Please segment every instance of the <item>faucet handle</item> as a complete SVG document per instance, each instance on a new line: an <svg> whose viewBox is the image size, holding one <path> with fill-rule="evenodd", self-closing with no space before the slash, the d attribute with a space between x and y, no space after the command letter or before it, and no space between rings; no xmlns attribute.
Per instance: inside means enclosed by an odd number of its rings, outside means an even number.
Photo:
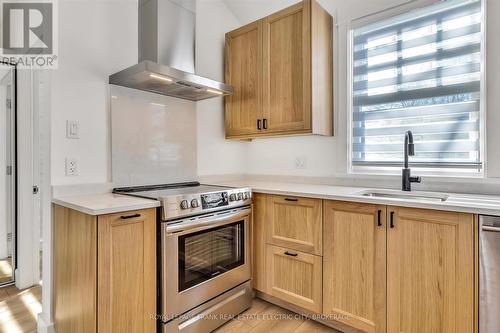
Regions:
<svg viewBox="0 0 500 333"><path fill-rule="evenodd" d="M412 177L409 177L409 181L412 182L417 183L421 183L421 177L417 176L418 177L414 176L410 176Z"/></svg>

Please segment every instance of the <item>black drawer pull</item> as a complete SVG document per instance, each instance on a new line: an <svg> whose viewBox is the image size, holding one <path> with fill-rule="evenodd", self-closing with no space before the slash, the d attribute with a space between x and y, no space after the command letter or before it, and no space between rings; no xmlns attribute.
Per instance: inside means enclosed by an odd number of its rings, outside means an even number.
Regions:
<svg viewBox="0 0 500 333"><path fill-rule="evenodd" d="M141 214L137 213L135 214L123 216L121 216L121 219L128 219L141 217Z"/></svg>
<svg viewBox="0 0 500 333"><path fill-rule="evenodd" d="M299 199L291 198L285 198L284 200L286 201L297 202L298 200Z"/></svg>
<svg viewBox="0 0 500 333"><path fill-rule="evenodd" d="M257 122L257 129L259 130L263 129L261 127L261 119L258 119Z"/></svg>
<svg viewBox="0 0 500 333"><path fill-rule="evenodd" d="M298 255L297 253L293 253L288 251L285 251L284 254L288 256L297 257Z"/></svg>
<svg viewBox="0 0 500 333"><path fill-rule="evenodd" d="M394 222L394 212L390 212L390 228L394 228L395 227Z"/></svg>
<svg viewBox="0 0 500 333"><path fill-rule="evenodd" d="M383 211L379 210L378 209L377 216L377 224L378 226L382 226L381 217L381 212Z"/></svg>
<svg viewBox="0 0 500 333"><path fill-rule="evenodd" d="M263 120L263 129L266 130L267 128L267 120L265 117Z"/></svg>

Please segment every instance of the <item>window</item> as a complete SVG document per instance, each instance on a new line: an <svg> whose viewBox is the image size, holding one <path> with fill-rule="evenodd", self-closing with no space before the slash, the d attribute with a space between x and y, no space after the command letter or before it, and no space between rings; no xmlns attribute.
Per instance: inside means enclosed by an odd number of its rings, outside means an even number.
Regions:
<svg viewBox="0 0 500 333"><path fill-rule="evenodd" d="M352 136L351 145L352 167L353 171L381 167L402 167L404 134L408 130L413 131L415 143L415 156L411 158L411 166L429 170L464 171L479 174L482 169L481 97L482 59L481 2L450 0L352 30Z"/></svg>

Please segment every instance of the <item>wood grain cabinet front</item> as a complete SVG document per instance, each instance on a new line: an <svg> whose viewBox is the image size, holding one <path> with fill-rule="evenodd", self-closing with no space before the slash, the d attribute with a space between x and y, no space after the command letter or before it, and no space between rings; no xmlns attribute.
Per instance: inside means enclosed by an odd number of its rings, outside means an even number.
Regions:
<svg viewBox="0 0 500 333"><path fill-rule="evenodd" d="M332 316L341 322L367 333L385 333L386 320L386 207L368 204L333 201L324 201L324 227L323 242L324 246L323 269L323 313L328 316Z"/></svg>
<svg viewBox="0 0 500 333"><path fill-rule="evenodd" d="M321 313L322 307L322 261L320 256L318 256L268 244L266 247L267 273L267 290L269 294L284 301L317 313Z"/></svg>
<svg viewBox="0 0 500 333"><path fill-rule="evenodd" d="M156 331L156 209L139 210L107 215L92 216L54 204L54 310L55 326L58 333L112 333L127 332L150 333Z"/></svg>
<svg viewBox="0 0 500 333"><path fill-rule="evenodd" d="M314 0L306 0L226 34L225 59L225 81L234 87L234 94L225 99L225 116L226 138L245 139L266 136L305 134L333 135L333 62L332 58L333 26L333 18Z"/></svg>
<svg viewBox="0 0 500 333"><path fill-rule="evenodd" d="M477 258L477 247L474 240L474 216L470 214L398 207L388 207L387 256L387 333L453 332L472 333L477 329L474 307L477 297L474 286L478 283L475 279L474 269Z"/></svg>
<svg viewBox="0 0 500 333"><path fill-rule="evenodd" d="M320 199L315 199L287 196L268 195L266 209L266 228L267 226L266 237L267 243L317 255L322 255L322 208Z"/></svg>

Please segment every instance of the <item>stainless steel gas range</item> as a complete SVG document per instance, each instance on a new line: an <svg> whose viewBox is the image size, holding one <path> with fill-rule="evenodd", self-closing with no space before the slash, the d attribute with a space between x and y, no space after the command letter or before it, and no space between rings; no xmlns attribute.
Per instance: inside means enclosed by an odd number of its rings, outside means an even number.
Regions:
<svg viewBox="0 0 500 333"><path fill-rule="evenodd" d="M115 189L115 193L124 194L159 200L162 204L158 211L159 229L159 252L160 263L159 284L160 288L159 307L162 321L161 332L210 332L251 306L252 294L250 283L251 276L250 257L250 226L252 195L250 188L234 188L206 185L194 182L189 183L121 188Z"/></svg>

